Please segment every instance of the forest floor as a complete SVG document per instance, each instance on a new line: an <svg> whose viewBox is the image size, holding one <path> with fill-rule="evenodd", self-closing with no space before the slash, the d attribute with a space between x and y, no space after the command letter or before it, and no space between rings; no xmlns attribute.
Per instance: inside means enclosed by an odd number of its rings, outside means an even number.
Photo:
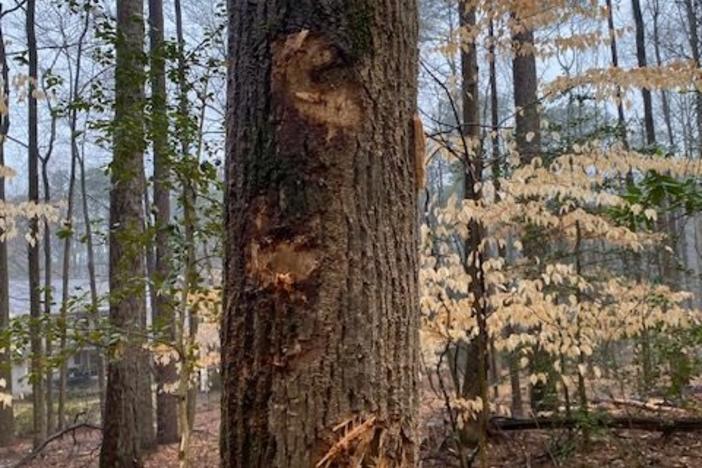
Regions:
<svg viewBox="0 0 702 468"><path fill-rule="evenodd" d="M510 468L531 467L556 467L571 468L610 467L634 468L653 467L702 467L702 438L699 433L664 435L654 432L624 430L594 431L590 443L585 446L580 435L572 431L551 430L547 431L523 431L494 434L490 441L489 466ZM67 433L46 445L38 455L21 466L29 468L59 467L66 468L97 468L101 440L99 430L83 427ZM202 402L198 409L192 445L192 466L199 468L216 468L219 464L219 442L218 438L220 413L216 398L210 398L210 402ZM441 413L438 407L434 410L423 412L424 441L422 453L424 468L434 468L458 466L443 442L445 438ZM177 444L162 446L146 458L145 468L162 468L177 467ZM20 440L12 447L0 450L0 468L13 468L30 453L31 445L29 440Z"/></svg>
<svg viewBox="0 0 702 468"><path fill-rule="evenodd" d="M25 468L43 468L47 467L74 468L97 468L101 442L101 431L87 427L81 427L66 433L50 443L34 458L21 466ZM213 403L202 403L198 408L191 446L192 467L202 468L219 467L219 442L218 438L220 417L219 406ZM144 468L164 468L177 467L178 444L163 445L147 456ZM31 440L20 440L13 446L6 449L0 449L0 468L14 468L31 453Z"/></svg>

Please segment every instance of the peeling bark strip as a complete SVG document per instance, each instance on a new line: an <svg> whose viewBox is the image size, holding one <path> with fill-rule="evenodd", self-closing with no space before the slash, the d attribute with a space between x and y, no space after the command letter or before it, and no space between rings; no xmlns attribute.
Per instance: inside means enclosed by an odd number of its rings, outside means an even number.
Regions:
<svg viewBox="0 0 702 468"><path fill-rule="evenodd" d="M415 1L364 0L270 1L229 0L230 65L227 163L225 309L222 328L224 388L222 406L221 457L223 467L294 467L364 465L415 466L417 445L415 441L418 362L418 310L416 192L418 181L413 117L416 110L417 22Z"/></svg>

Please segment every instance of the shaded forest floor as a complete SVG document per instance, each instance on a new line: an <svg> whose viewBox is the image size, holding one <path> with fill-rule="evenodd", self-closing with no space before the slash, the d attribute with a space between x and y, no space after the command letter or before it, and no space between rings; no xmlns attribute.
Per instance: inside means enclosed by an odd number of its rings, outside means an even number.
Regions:
<svg viewBox="0 0 702 468"><path fill-rule="evenodd" d="M582 437L574 431L560 430L544 431L524 431L494 434L490 442L489 463L491 467L565 467L569 468L612 467L636 468L641 467L702 467L702 438L699 433L679 434L664 436L658 433L626 430L594 431L589 446L582 445ZM92 468L97 466L101 440L99 430L87 428L79 428L50 443L32 460L23 466L30 468L56 467L75 468ZM192 446L192 461L194 467L217 468L219 463L219 444L218 437L220 414L216 399L211 398L209 403L203 401L198 410ZM456 460L446 448L441 414L438 410L423 412L424 441L422 453L424 468L434 468L458 466ZM177 444L160 447L146 458L145 468L164 468L177 466ZM13 467L30 452L31 444L26 440L20 440L12 448L0 449L0 468Z"/></svg>
<svg viewBox="0 0 702 468"><path fill-rule="evenodd" d="M64 468L92 468L97 467L101 443L101 435L99 431L91 428L80 428L65 434L60 438L50 443L33 460L21 466L28 468L59 467ZM202 403L197 411L195 428L191 444L192 466L197 467L217 467L219 463L219 443L218 438L220 414L218 405L211 403ZM146 457L145 468L160 468L177 467L178 444L162 446ZM31 441L24 440L7 449L0 449L0 468L8 468L16 466L31 450Z"/></svg>
<svg viewBox="0 0 702 468"><path fill-rule="evenodd" d="M649 432L622 430L602 432L593 435L589 445L583 445L581 435L572 431L523 431L499 434L490 438L489 467L529 468L546 467L579 468L607 467L636 468L652 467L679 468L693 468L702 467L702 439L699 433L678 434L667 436ZM437 450L423 452L423 468L459 467L458 460L442 447ZM478 466L478 460L475 459L473 466Z"/></svg>

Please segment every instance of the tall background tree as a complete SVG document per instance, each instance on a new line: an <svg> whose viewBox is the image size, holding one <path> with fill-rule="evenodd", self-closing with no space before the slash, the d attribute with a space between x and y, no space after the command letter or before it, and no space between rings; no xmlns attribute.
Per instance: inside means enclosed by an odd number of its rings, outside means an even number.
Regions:
<svg viewBox="0 0 702 468"><path fill-rule="evenodd" d="M150 392L144 395L143 379L148 377L148 370L145 366L142 349L145 318L145 289L144 284L145 266L143 257L145 236L143 227L144 215L142 200L143 184L144 122L144 85L145 81L144 44L144 0L118 0L117 7L115 89L115 111L113 129L114 156L110 168L111 179L110 212L110 322L119 334L119 340L109 348L103 441L100 457L100 467L141 467L141 451L151 440L153 416L145 413L143 402Z"/></svg>
<svg viewBox="0 0 702 468"><path fill-rule="evenodd" d="M632 0L632 10L634 18L635 31L636 55L639 68L646 68L648 65L645 36L645 28L642 9L640 0ZM646 145L653 147L656 143L656 136L653 109L652 96L649 88L643 87L641 91L643 103L644 119L645 137Z"/></svg>
<svg viewBox="0 0 702 468"><path fill-rule="evenodd" d="M33 423L34 445L39 446L46 437L46 408L44 398L43 365L44 361L43 352L43 338L41 320L41 297L39 245L39 217L33 217L30 221L30 240L28 244L28 269L31 328L30 332L31 346L31 354L33 413ZM39 157L38 124L38 110L37 99L39 95L38 79L38 63L35 20L36 4L35 0L28 0L26 6L26 30L28 49L28 146L28 199L35 204L39 204L39 177L38 173Z"/></svg>
<svg viewBox="0 0 702 468"><path fill-rule="evenodd" d="M156 263L155 276L152 280L152 285L157 292L153 315L156 324L163 329L166 339L174 342L174 303L170 293L171 289L169 281L172 264L170 229L170 217L171 155L168 140L168 118L166 76L166 46L164 35L163 0L149 0L149 27L151 71L151 138L153 142L154 171L153 182L154 191ZM177 380L177 372L173 361L157 366L157 437L159 443L171 443L178 441L177 398L169 389Z"/></svg>

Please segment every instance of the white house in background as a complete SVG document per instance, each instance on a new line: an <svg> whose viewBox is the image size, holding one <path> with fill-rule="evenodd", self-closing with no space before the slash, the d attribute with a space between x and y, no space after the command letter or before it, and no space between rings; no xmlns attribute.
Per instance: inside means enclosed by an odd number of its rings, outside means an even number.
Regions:
<svg viewBox="0 0 702 468"><path fill-rule="evenodd" d="M68 379L67 384L69 389L96 387L98 374L98 350L92 346L85 346L69 358L67 365L68 369ZM22 398L31 394L31 384L28 379L29 367L29 352L25 361L14 363L12 371L13 398ZM10 307L11 317L26 315L29 304L28 284L24 282L11 281L10 290ZM216 376L218 372L218 367L212 367L198 371L197 386L200 392L206 393L210 391L213 380L217 381ZM89 289L87 281L71 280L72 294L88 293ZM87 312L74 313L68 320L86 320L86 329L89 322ZM59 279L54 285L54 297L60 297L61 283ZM107 290L108 284L104 282L98 286L99 294L104 294ZM59 373L54 372L54 385L58 386ZM101 316L106 317L108 313L107 308L100 308ZM51 313L58 313L59 304L55 304Z"/></svg>
<svg viewBox="0 0 702 468"><path fill-rule="evenodd" d="M28 369L27 360L22 363L13 365L12 370L12 390L13 398L20 399L27 395L31 394L31 385L28 380Z"/></svg>
<svg viewBox="0 0 702 468"><path fill-rule="evenodd" d="M96 348L91 346L86 346L78 351L73 355L69 357L67 364L68 372L67 385L69 389L90 387L97 384L98 368L98 353ZM32 386L28 379L29 371L29 360L28 356L25 360L13 363L12 372L12 392L14 398L22 398L32 393ZM54 385L58 387L59 379L59 374L57 370L54 374Z"/></svg>
<svg viewBox="0 0 702 468"><path fill-rule="evenodd" d="M97 348L86 346L70 357L67 363L68 371L68 387L88 387L97 383ZM10 313L11 317L27 315L29 306L29 288L26 281L18 281L12 280L10 284ZM31 394L32 386L28 379L29 369L29 361L27 352L27 359L13 364L12 373L13 398L22 398ZM88 293L89 287L87 280L70 280L72 294ZM60 297L61 285L61 280L54 281L54 297ZM103 282L97 286L100 294L107 290L107 284ZM73 314L76 320L87 319L87 313ZM54 385L58 385L59 374L54 372ZM51 313L58 313L59 304L55 304ZM100 310L100 314L107 314L107 310Z"/></svg>

